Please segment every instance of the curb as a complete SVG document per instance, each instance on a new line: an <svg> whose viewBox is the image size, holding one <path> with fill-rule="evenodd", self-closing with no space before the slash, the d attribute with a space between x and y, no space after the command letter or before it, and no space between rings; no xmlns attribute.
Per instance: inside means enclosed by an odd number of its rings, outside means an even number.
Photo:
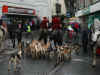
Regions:
<svg viewBox="0 0 100 75"><path fill-rule="evenodd" d="M12 51L8 51L4 53L1 54L3 55L9 55L14 53L18 51L16 50Z"/></svg>

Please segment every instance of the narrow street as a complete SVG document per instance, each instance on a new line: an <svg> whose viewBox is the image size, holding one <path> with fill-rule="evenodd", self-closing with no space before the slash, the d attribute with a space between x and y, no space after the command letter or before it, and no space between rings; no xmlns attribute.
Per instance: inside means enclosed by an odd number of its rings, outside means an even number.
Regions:
<svg viewBox="0 0 100 75"><path fill-rule="evenodd" d="M100 0L0 0L0 75L100 75Z"/></svg>
<svg viewBox="0 0 100 75"><path fill-rule="evenodd" d="M83 54L82 48L79 55L76 55L73 51L72 55L72 59L69 61L67 61L63 62L56 67L55 66L56 61L54 59L53 61L40 59L32 59L32 57L29 57L25 56L25 57L22 61L21 66L21 70L17 72L14 72L12 68L11 71L8 72L8 59L11 54L16 52L17 50L17 46L15 49L10 47L8 48L10 49L3 50L5 51L1 50L0 59L0 75L99 75L100 73L99 68L100 70L100 60L98 56L97 61L97 66L94 68L92 68L91 63L91 57L88 56L88 54ZM34 34L35 35L34 38L35 39L37 39L39 35L38 34L40 33L36 34L35 33L38 31L35 31ZM31 38L30 40L31 37L27 38L27 39L25 38L24 37L22 41L29 40L30 42ZM9 44L9 40L5 42L6 46L8 42ZM5 48L7 47L5 46L4 46ZM23 36L25 37L24 34Z"/></svg>
<svg viewBox="0 0 100 75"><path fill-rule="evenodd" d="M91 63L91 62L89 58L90 57L84 56L86 57L82 56L78 56L74 55L73 56L71 61L65 61L65 62L60 64L56 67L54 67L55 63L55 61L49 61L40 59L42 60L34 60L30 57L25 57L22 62L21 69L22 70L18 72L14 72L12 68L11 71L8 72L8 57L7 55L2 58L4 58L3 60L5 61L0 62L0 74L3 75L99 75L100 73L99 68L100 70L100 59L97 60L97 66L94 68L93 69L90 63Z"/></svg>

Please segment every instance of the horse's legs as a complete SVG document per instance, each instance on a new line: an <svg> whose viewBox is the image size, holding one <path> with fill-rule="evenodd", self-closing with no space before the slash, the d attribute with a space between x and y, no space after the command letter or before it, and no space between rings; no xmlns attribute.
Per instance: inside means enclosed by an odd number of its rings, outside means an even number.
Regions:
<svg viewBox="0 0 100 75"><path fill-rule="evenodd" d="M0 42L0 49L1 47L1 40Z"/></svg>
<svg viewBox="0 0 100 75"><path fill-rule="evenodd" d="M96 52L97 46L94 46L93 49L93 55L92 62L92 66L95 67L96 65Z"/></svg>

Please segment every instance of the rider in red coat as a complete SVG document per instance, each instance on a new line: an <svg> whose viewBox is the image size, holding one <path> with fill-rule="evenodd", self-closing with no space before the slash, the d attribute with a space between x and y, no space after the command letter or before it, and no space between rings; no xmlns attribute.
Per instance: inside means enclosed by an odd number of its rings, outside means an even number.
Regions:
<svg viewBox="0 0 100 75"><path fill-rule="evenodd" d="M53 24L52 28L53 30L57 29L61 29L61 21L59 17L54 17L52 20L52 24Z"/></svg>
<svg viewBox="0 0 100 75"><path fill-rule="evenodd" d="M53 38L55 46L57 46L57 43L60 47L62 44L62 34L61 25L61 21L59 17L54 17L52 20L52 29L54 30L53 33Z"/></svg>
<svg viewBox="0 0 100 75"><path fill-rule="evenodd" d="M48 22L49 22L47 18L45 17L43 17L43 19L40 25L40 28L45 29L49 28L48 27Z"/></svg>

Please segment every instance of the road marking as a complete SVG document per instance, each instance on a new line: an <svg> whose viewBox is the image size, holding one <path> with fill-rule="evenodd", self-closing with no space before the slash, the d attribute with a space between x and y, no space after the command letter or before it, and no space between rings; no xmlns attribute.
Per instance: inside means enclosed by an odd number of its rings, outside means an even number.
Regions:
<svg viewBox="0 0 100 75"><path fill-rule="evenodd" d="M51 71L50 71L48 75L53 75L53 73L57 72L62 66L64 63L63 61L62 63L61 63L55 68Z"/></svg>
<svg viewBox="0 0 100 75"><path fill-rule="evenodd" d="M81 59L73 59L70 61L75 62L80 62L85 63L89 63L89 60Z"/></svg>
<svg viewBox="0 0 100 75"><path fill-rule="evenodd" d="M72 61L80 62L84 62L86 60L80 59L72 59Z"/></svg>

